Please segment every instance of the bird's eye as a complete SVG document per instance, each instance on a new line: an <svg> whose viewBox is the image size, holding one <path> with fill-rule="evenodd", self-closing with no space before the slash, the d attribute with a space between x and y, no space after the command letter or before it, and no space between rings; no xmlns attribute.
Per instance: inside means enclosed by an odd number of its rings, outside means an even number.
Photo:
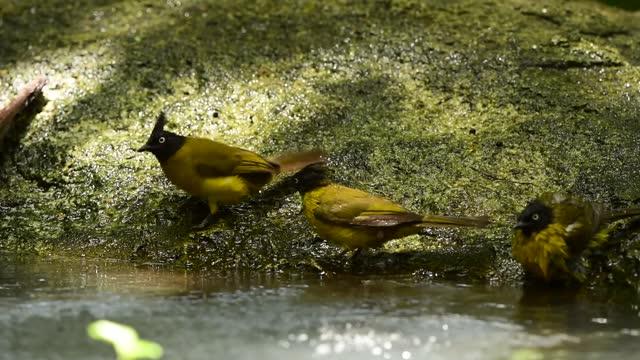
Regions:
<svg viewBox="0 0 640 360"><path fill-rule="evenodd" d="M539 220L540 217L539 214L533 214L532 216L532 220L536 221Z"/></svg>
<svg viewBox="0 0 640 360"><path fill-rule="evenodd" d="M164 138L166 137L160 137L158 140L158 142L162 144L163 143L164 143L166 139Z"/></svg>

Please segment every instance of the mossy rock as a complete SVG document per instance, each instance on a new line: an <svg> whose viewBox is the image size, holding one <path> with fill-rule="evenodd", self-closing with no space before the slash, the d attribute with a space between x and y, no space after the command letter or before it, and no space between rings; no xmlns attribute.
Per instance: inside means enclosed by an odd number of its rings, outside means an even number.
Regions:
<svg viewBox="0 0 640 360"><path fill-rule="evenodd" d="M51 79L44 93L47 103L36 117L26 117L2 151L0 198L0 250L24 253L100 256L225 269L247 268L268 271L319 264L331 270L373 273L425 272L511 281L520 277L520 269L510 258L510 229L514 218L529 199L546 190L561 190L624 207L640 199L639 134L640 70L640 14L583 1L548 2L459 0L350 2L336 1L167 1L162 3L131 1L26 1L0 5L0 103L7 103L18 87L40 72ZM439 230L432 236L395 240L383 249L366 254L349 268L337 248L316 241L300 211L300 198L282 177L257 198L226 210L222 223L207 232L193 233L189 229L207 210L165 180L154 157L132 151L144 143L160 110L167 111L171 130L187 135L205 136L271 156L289 150L322 147L330 154L337 181L390 198L417 212L492 216L496 223L487 231ZM603 279L615 272L633 283L639 254L629 243L634 229L624 226L608 256L621 260L598 268Z"/></svg>

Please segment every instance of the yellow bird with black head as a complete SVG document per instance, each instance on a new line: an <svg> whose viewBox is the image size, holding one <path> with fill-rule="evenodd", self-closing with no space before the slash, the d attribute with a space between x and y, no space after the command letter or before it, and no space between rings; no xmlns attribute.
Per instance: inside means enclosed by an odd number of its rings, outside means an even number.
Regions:
<svg viewBox="0 0 640 360"><path fill-rule="evenodd" d="M432 215L421 215L414 213L391 201L360 190L332 183L327 175L328 169L322 164L313 164L298 172L295 176L300 192L303 196L303 212L314 230L321 238L349 250L359 251L365 249L379 247L389 240L400 238L423 232L425 228L446 226L461 227L485 227L491 222L487 216L467 217Z"/></svg>
<svg viewBox="0 0 640 360"><path fill-rule="evenodd" d="M159 116L147 143L137 150L141 152L151 152L157 159L167 179L176 186L192 195L207 200L210 211L209 216L197 228L204 227L218 210L219 205L237 204L254 195L279 173L296 171L310 164L323 161L323 153L318 150L283 154L273 159L267 159L253 152L204 138L188 137L164 130L167 119L163 111Z"/></svg>
<svg viewBox="0 0 640 360"><path fill-rule="evenodd" d="M517 218L512 243L512 255L522 266L529 277L547 282L576 281L581 282L585 280L584 270L580 264L584 252L589 248L595 248L607 241L612 228L607 226L611 222L625 218L640 215L640 208L615 209L611 210L599 203L586 201L578 197L560 193L546 193L531 201Z"/></svg>

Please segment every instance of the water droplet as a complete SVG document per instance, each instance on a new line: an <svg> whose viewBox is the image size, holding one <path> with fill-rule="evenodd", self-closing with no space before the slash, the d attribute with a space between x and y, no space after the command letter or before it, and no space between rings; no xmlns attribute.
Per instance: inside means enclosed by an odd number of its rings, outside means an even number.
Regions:
<svg viewBox="0 0 640 360"><path fill-rule="evenodd" d="M327 355L331 353L331 349L330 345L326 344L321 344L316 347L315 352L320 355Z"/></svg>
<svg viewBox="0 0 640 360"><path fill-rule="evenodd" d="M592 318L591 321L595 323L602 324L606 324L608 323L608 319L606 318Z"/></svg>

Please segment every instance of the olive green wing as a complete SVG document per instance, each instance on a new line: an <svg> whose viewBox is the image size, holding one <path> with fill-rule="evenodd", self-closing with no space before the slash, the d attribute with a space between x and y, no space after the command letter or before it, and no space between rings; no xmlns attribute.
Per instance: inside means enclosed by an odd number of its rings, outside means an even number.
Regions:
<svg viewBox="0 0 640 360"><path fill-rule="evenodd" d="M194 139L197 151L194 151L192 159L196 172L201 176L206 178L232 176L237 175L258 186L262 186L270 181L273 174L277 172L277 165L270 162L255 153L235 147L230 146L207 139Z"/></svg>
<svg viewBox="0 0 640 360"><path fill-rule="evenodd" d="M240 149L234 155L236 161L232 172L237 175L243 174L260 173L266 173L273 174L277 173L278 165L270 162L258 155L252 152Z"/></svg>
<svg viewBox="0 0 640 360"><path fill-rule="evenodd" d="M579 197L560 193L549 193L544 195L546 204L550 204L553 210L554 222L564 227L566 233L566 237L565 241L569 249L569 253L573 256L578 256L588 247L604 223L604 206L599 203L587 201Z"/></svg>
<svg viewBox="0 0 640 360"><path fill-rule="evenodd" d="M411 213L401 206L383 198L378 197L359 190L349 188L337 185L330 185L321 198L314 212L314 216L320 220L338 224L375 227L389 227L412 222L418 222L423 218L419 215Z"/></svg>

